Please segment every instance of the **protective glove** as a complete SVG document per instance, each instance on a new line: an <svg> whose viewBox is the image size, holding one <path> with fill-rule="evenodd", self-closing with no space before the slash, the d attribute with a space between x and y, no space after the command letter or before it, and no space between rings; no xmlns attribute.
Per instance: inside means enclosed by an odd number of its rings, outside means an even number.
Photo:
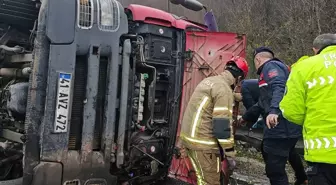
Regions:
<svg viewBox="0 0 336 185"><path fill-rule="evenodd" d="M181 147L179 150L180 154L180 158L182 158L182 159L187 157L187 152L185 147Z"/></svg>
<svg viewBox="0 0 336 185"><path fill-rule="evenodd" d="M242 97L241 93L234 93L233 96L234 96L234 100L238 102L241 102L242 101Z"/></svg>
<svg viewBox="0 0 336 185"><path fill-rule="evenodd" d="M236 165L235 158L231 157L227 157L228 164L230 175L231 175L236 167Z"/></svg>
<svg viewBox="0 0 336 185"><path fill-rule="evenodd" d="M182 158L182 159L187 157L187 152L185 146L183 146L182 141L180 138L177 140L176 146L177 152L177 156L178 158Z"/></svg>
<svg viewBox="0 0 336 185"><path fill-rule="evenodd" d="M236 163L234 159L235 158L227 157L221 162L221 167L222 167L221 169L224 174L226 177L230 177L233 173L233 172L236 167Z"/></svg>
<svg viewBox="0 0 336 185"><path fill-rule="evenodd" d="M238 118L240 119L236 122L234 122L235 125L233 126L238 127L243 127L247 124L247 120L246 122L243 118Z"/></svg>

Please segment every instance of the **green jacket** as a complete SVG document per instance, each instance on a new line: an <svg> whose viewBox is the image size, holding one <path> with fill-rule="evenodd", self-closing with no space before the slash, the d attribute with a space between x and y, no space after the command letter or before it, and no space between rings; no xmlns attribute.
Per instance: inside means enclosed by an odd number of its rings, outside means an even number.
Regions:
<svg viewBox="0 0 336 185"><path fill-rule="evenodd" d="M285 94L280 104L280 108L285 118L292 122L303 126L303 133L305 149L305 158L307 161L333 164L336 164L336 46L334 45L325 48L317 55L305 59L296 64L292 70L287 82Z"/></svg>

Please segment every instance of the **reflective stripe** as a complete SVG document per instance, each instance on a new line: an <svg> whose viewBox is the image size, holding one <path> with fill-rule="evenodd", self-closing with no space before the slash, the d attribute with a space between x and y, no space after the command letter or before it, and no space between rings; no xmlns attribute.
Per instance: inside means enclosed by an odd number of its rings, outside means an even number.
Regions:
<svg viewBox="0 0 336 185"><path fill-rule="evenodd" d="M228 109L230 108L226 107L216 107L215 106L214 111L222 111L229 110L231 112L233 111Z"/></svg>
<svg viewBox="0 0 336 185"><path fill-rule="evenodd" d="M229 143L233 142L233 139L231 138L229 139L218 139L219 143Z"/></svg>
<svg viewBox="0 0 336 185"><path fill-rule="evenodd" d="M220 164L219 157L217 157L217 173L220 172Z"/></svg>
<svg viewBox="0 0 336 185"><path fill-rule="evenodd" d="M215 107L213 110L213 112L228 111L232 114L232 110L228 110L230 109L227 107Z"/></svg>
<svg viewBox="0 0 336 185"><path fill-rule="evenodd" d="M202 185L202 177L199 170L198 170L197 166L195 162L191 157L190 160L194 169L196 172L196 176L198 180L197 179L197 184L200 185Z"/></svg>
<svg viewBox="0 0 336 185"><path fill-rule="evenodd" d="M209 145L213 145L218 144L216 142L212 141L207 141L195 139L184 136L182 137L192 142L202 144Z"/></svg>
<svg viewBox="0 0 336 185"><path fill-rule="evenodd" d="M332 136L330 137L316 138L306 139L305 137L304 143L305 149L308 150L321 149L321 148L325 149L336 148L336 136Z"/></svg>
<svg viewBox="0 0 336 185"><path fill-rule="evenodd" d="M201 173L202 177L202 181L203 183L203 178L204 176L202 167L197 155L197 152L195 152L195 158L197 161L198 162Z"/></svg>
<svg viewBox="0 0 336 185"><path fill-rule="evenodd" d="M306 140L304 140L304 145L307 150L309 146L308 144L308 141Z"/></svg>
<svg viewBox="0 0 336 185"><path fill-rule="evenodd" d="M182 139L185 139L192 142L201 144L210 145L217 145L217 142L213 141L199 140L200 139L190 138L186 136L182 136L181 134ZM221 143L230 144L234 142L234 139L232 138L228 139L218 139L218 142Z"/></svg>
<svg viewBox="0 0 336 185"><path fill-rule="evenodd" d="M192 151L190 152L191 156L189 158L196 173L197 180L197 184L199 185L203 185L204 184L203 181L203 176L204 178L203 172L201 166L197 166L196 162L194 161L193 156L197 161L199 165L200 165L199 161L197 157L197 153L196 151Z"/></svg>
<svg viewBox="0 0 336 185"><path fill-rule="evenodd" d="M192 130L191 133L191 137L195 137L195 134L198 121L201 114L201 112L204 106L208 100L209 98L206 96L205 96L202 101L197 110L195 118L193 122Z"/></svg>
<svg viewBox="0 0 336 185"><path fill-rule="evenodd" d="M263 83L259 85L259 87L268 86L268 84L267 83Z"/></svg>

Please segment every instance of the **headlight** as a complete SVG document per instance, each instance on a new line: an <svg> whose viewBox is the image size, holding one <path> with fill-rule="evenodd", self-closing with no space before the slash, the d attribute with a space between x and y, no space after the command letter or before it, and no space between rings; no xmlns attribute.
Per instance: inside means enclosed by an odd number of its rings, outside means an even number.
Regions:
<svg viewBox="0 0 336 185"><path fill-rule="evenodd" d="M111 32L115 31L119 28L120 20L120 12L119 7L117 1L113 0L98 0L98 26L100 30L105 31L111 31Z"/></svg>

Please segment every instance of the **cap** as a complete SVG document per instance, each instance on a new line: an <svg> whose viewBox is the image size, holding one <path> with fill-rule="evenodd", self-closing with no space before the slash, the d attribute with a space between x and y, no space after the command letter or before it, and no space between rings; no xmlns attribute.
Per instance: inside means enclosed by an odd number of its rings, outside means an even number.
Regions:
<svg viewBox="0 0 336 185"><path fill-rule="evenodd" d="M262 46L263 47L256 48L254 52L253 57L254 57L259 53L264 52L268 52L272 54L274 58L274 54L273 51L269 48Z"/></svg>

